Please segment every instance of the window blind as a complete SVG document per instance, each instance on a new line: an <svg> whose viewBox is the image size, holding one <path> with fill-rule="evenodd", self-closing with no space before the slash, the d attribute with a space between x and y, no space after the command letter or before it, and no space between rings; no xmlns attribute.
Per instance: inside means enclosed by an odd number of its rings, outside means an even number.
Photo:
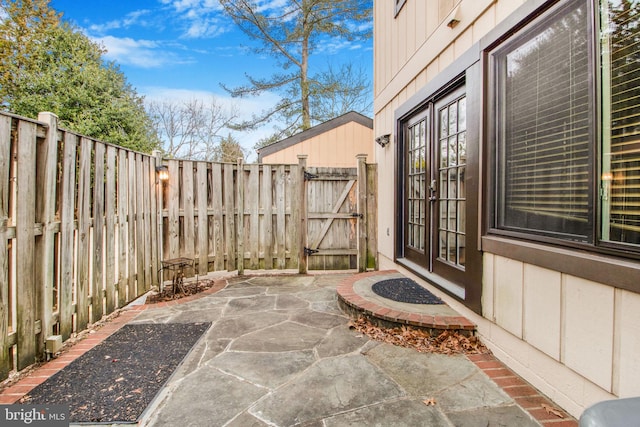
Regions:
<svg viewBox="0 0 640 427"><path fill-rule="evenodd" d="M608 1L608 24L609 44L603 48L604 56L603 60L608 67L608 82L604 81L605 102L609 101L610 120L609 127L609 152L604 152L603 165L603 176L605 192L609 186L608 198L603 204L608 210L608 220L602 225L609 228L603 236L612 241L639 244L640 240L640 22L640 1Z"/></svg>
<svg viewBox="0 0 640 427"><path fill-rule="evenodd" d="M587 39L587 7L583 0L572 2L561 11L548 17L498 53L498 87L502 88L504 95L500 110L498 127L503 129L498 147L501 176L499 192L500 226L548 234L561 234L577 240L585 241L592 238L592 162L590 146L593 131L590 109L589 46Z"/></svg>

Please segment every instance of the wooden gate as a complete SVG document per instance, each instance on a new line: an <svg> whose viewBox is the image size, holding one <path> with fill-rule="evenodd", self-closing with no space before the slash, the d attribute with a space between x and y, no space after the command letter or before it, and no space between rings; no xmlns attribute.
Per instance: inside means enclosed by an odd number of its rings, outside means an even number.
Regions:
<svg viewBox="0 0 640 427"><path fill-rule="evenodd" d="M326 168L312 167L306 168L304 174L306 205L306 243L304 247L308 270L334 270L357 269L362 271L376 266L375 253L375 233L370 228L370 222L375 220L375 170L368 171L372 165L365 165L365 157L361 157L357 168Z"/></svg>

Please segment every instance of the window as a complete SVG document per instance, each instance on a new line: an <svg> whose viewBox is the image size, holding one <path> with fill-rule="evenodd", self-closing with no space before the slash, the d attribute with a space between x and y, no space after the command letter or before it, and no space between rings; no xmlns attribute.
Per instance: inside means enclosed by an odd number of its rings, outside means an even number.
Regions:
<svg viewBox="0 0 640 427"><path fill-rule="evenodd" d="M525 234L534 238L549 238L608 247L622 244L640 245L640 70L638 66L640 59L640 0L602 0L598 8L586 0L573 0L559 3L489 54L494 78L493 99L495 106L495 201L493 227L504 232ZM590 16L598 11L602 25L597 31L592 28ZM601 63L602 74L598 76L596 63ZM602 107L597 109L595 99L602 99Z"/></svg>
<svg viewBox="0 0 640 427"><path fill-rule="evenodd" d="M617 242L640 245L640 0L608 0L601 3L601 26L603 127L602 146L602 241Z"/></svg>

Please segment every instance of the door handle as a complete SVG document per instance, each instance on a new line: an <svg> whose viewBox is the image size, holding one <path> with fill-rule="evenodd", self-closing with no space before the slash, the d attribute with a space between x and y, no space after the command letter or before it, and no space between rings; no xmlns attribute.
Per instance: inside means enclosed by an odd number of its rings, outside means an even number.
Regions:
<svg viewBox="0 0 640 427"><path fill-rule="evenodd" d="M430 193L428 200L432 202L434 202L437 200L436 181L435 179L431 181L429 189Z"/></svg>

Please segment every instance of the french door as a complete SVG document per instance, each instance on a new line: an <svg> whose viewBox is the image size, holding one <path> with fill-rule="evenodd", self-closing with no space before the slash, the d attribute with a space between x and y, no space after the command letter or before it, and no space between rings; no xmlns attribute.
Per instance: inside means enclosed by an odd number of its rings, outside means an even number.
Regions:
<svg viewBox="0 0 640 427"><path fill-rule="evenodd" d="M405 122L403 135L404 161L404 257L423 268L459 283L463 283L466 264L466 230L467 198L465 177L467 157L467 112L464 86L443 97L427 104L426 108Z"/></svg>

